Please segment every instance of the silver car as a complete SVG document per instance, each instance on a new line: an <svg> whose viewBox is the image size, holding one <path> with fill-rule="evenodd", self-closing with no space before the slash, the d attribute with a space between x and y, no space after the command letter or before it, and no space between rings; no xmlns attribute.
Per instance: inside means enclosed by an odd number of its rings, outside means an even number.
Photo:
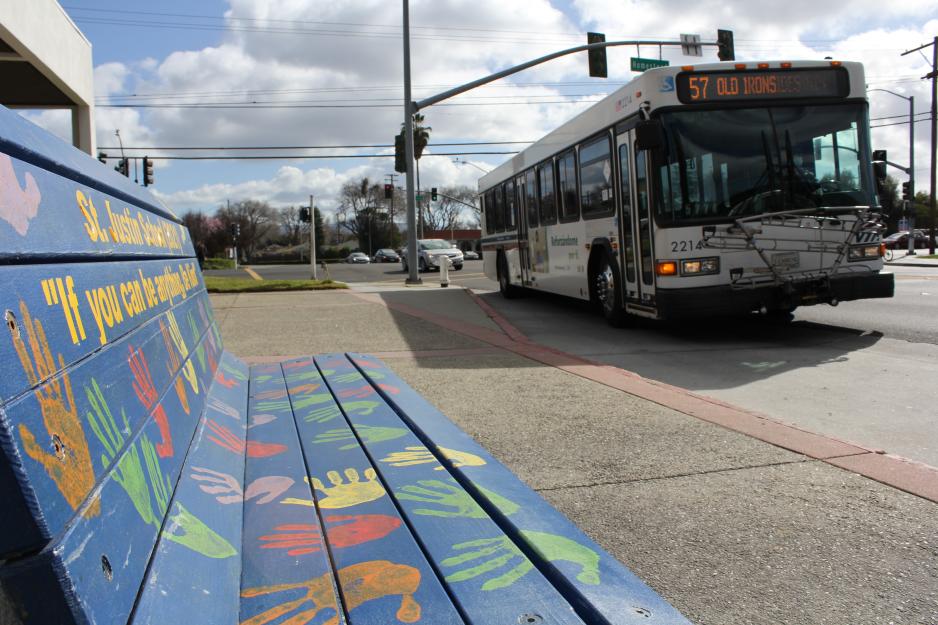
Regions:
<svg viewBox="0 0 938 625"><path fill-rule="evenodd" d="M441 239L420 239L418 243L418 268L421 273L430 270L438 270L444 258L448 258L455 270L462 270L464 259L462 252L451 242ZM404 271L408 271L408 250L404 248L401 255L401 260Z"/></svg>

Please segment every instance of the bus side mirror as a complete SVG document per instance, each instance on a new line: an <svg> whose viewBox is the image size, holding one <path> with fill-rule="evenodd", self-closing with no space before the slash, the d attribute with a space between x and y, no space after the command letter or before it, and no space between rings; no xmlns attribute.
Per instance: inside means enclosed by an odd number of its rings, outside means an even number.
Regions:
<svg viewBox="0 0 938 625"><path fill-rule="evenodd" d="M665 145L665 140L663 126L659 120L644 120L639 122L635 129L636 135L636 144L638 150L653 150L661 148Z"/></svg>

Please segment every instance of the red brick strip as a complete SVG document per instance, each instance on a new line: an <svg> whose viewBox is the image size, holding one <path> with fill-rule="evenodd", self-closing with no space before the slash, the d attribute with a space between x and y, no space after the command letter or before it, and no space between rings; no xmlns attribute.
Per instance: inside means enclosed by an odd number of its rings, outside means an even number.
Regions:
<svg viewBox="0 0 938 625"><path fill-rule="evenodd" d="M632 372L593 361L532 342L487 304L479 306L506 332L504 334L469 323L447 318L404 304L387 301L373 294L353 293L357 297L418 318L538 362L637 396L663 406L749 436L768 443L836 466L915 495L938 503L938 468L888 454L883 454L856 444L808 431L709 397L698 395L688 390L645 378ZM483 301L475 297L477 304Z"/></svg>

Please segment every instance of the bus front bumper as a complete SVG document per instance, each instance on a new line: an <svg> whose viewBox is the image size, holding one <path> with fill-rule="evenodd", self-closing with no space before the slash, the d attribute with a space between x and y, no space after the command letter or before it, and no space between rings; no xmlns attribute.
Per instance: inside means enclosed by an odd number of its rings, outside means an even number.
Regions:
<svg viewBox="0 0 938 625"><path fill-rule="evenodd" d="M749 288L736 288L726 285L696 288L668 289L657 288L656 295L658 317L667 319L745 314L765 308L770 311L791 309L795 307L871 298L888 298L894 296L894 276L890 273L838 276L829 280L796 282L788 289L777 285Z"/></svg>

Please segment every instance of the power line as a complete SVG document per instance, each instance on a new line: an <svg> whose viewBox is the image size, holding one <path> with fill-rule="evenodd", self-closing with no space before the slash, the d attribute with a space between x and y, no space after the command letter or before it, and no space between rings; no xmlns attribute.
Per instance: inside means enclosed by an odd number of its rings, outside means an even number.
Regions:
<svg viewBox="0 0 938 625"><path fill-rule="evenodd" d="M190 104L185 103L175 104L107 104L95 105L99 108L163 109L349 109L372 108L402 108L401 104L288 104L226 104L222 103ZM504 106L558 104L597 103L599 99L585 100L550 100L515 102L490 102L450 103L438 104L434 107Z"/></svg>
<svg viewBox="0 0 938 625"><path fill-rule="evenodd" d="M150 160L273 160L336 159L379 158L394 158L395 154L340 154L318 155L256 155L234 156L177 156L173 155L163 156L150 156ZM509 155L518 154L518 151L475 151L471 152L443 152L435 153L425 152L422 156L469 156L492 155ZM110 160L115 160L121 157L106 157ZM135 159L141 157L130 157Z"/></svg>
<svg viewBox="0 0 938 625"><path fill-rule="evenodd" d="M364 144L360 145L330 145L296 146L230 146L226 147L218 146L182 146L172 147L148 146L138 147L123 146L123 150L209 150L213 151L260 150L335 149L392 148L395 144ZM535 141L485 141L477 142L430 143L427 147L451 147L485 145L500 145L529 144ZM112 146L113 147L98 147L102 150L115 150L120 148Z"/></svg>

